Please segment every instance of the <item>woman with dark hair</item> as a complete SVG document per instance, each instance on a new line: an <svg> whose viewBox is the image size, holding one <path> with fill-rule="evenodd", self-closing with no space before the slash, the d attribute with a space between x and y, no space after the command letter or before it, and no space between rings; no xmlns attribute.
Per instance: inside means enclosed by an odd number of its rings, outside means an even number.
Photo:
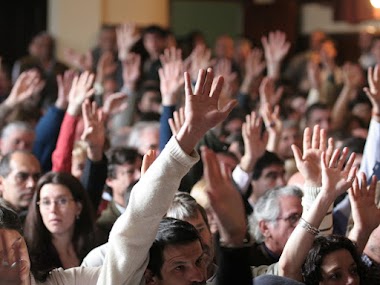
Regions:
<svg viewBox="0 0 380 285"><path fill-rule="evenodd" d="M65 269L78 266L86 255L95 245L93 233L94 233L94 215L87 195L79 180L78 180L70 174L61 172L49 172L40 178L29 209L25 225L25 231L24 235L28 246L31 263L31 270L35 278L40 281L44 281L49 273L52 269L61 267Z"/></svg>
<svg viewBox="0 0 380 285"><path fill-rule="evenodd" d="M365 267L358 252L356 245L349 239L343 236L335 235L329 236L321 236L315 239L312 249L308 253L306 260L302 268L302 273L305 283L309 285L326 284L347 284L363 284L363 280L365 275Z"/></svg>

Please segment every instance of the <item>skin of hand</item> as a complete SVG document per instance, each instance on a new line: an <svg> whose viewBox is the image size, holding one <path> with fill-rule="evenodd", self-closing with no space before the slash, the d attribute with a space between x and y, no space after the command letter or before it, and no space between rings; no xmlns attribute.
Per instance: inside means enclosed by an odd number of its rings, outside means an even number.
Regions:
<svg viewBox="0 0 380 285"><path fill-rule="evenodd" d="M177 101L177 94L183 85L184 83L184 79L182 75L183 71L183 63L181 55L181 51L178 49L173 48L169 49L165 49L164 54L160 55L160 60L163 67L159 69L160 85L160 89L162 96L162 106L172 106L176 105Z"/></svg>
<svg viewBox="0 0 380 285"><path fill-rule="evenodd" d="M202 147L202 158L204 165L204 175L206 182L206 192L209 198L211 206L215 215L220 235L221 242L229 245L238 247L243 245L245 236L247 231L247 225L242 198L238 191L234 188L230 170L224 165L219 163L215 153L205 147Z"/></svg>
<svg viewBox="0 0 380 285"><path fill-rule="evenodd" d="M155 150L148 150L148 151L143 157L143 159L141 169L141 176L145 174L149 168L153 163L157 157L157 151Z"/></svg>
<svg viewBox="0 0 380 285"><path fill-rule="evenodd" d="M371 66L368 70L368 81L369 87L366 87L363 89L368 97L372 104L373 112L375 114L379 114L377 120L380 121L380 72L379 65L376 65L373 69Z"/></svg>
<svg viewBox="0 0 380 285"><path fill-rule="evenodd" d="M202 69L199 72L197 81L193 92L193 90L189 73L185 72L185 122L176 136L177 140L184 151L189 154L192 152L195 146L208 130L225 120L228 115L237 104L236 100L230 100L223 108L219 109L218 105L219 99L223 86L223 77L216 78L214 85L214 73L210 67L207 71Z"/></svg>
<svg viewBox="0 0 380 285"><path fill-rule="evenodd" d="M118 49L118 56L120 61L124 61L127 57L128 54L133 46L141 37L140 33L137 30L135 23L124 23L122 24L116 28L117 43Z"/></svg>
<svg viewBox="0 0 380 285"><path fill-rule="evenodd" d="M185 117L184 108L181 107L179 110L174 112L173 114L173 118L168 119L169 125L173 135L177 135L180 129L184 123L185 121Z"/></svg>
<svg viewBox="0 0 380 285"><path fill-rule="evenodd" d="M40 75L38 71L33 69L21 73L19 77L17 78L16 82L12 88L10 93L6 100L2 103L11 108L18 104L27 100L33 96L41 91L45 84L44 80L41 80Z"/></svg>
<svg viewBox="0 0 380 285"><path fill-rule="evenodd" d="M105 98L102 109L104 115L107 117L114 115L123 111L127 108L128 104L126 100L127 99L127 95L126 94L121 92L117 92L109 95Z"/></svg>
<svg viewBox="0 0 380 285"><path fill-rule="evenodd" d="M102 54L100 58L97 66L96 79L97 82L102 83L104 78L111 75L116 71L117 65L114 59L114 57L111 51L107 51Z"/></svg>
<svg viewBox="0 0 380 285"><path fill-rule="evenodd" d="M96 102L91 102L87 99L82 105L82 114L84 122L84 129L82 134L81 139L87 143L87 153L89 158L94 161L99 161L102 159L103 151L105 140L105 132L104 119L102 111L97 108Z"/></svg>
<svg viewBox="0 0 380 285"><path fill-rule="evenodd" d="M253 168L259 158L264 155L268 141L268 133L265 131L263 135L261 134L262 124L262 120L254 111L250 115L246 115L246 121L242 127L242 133L244 144L244 148L245 152L239 164L242 170L248 173L253 171Z"/></svg>
<svg viewBox="0 0 380 285"><path fill-rule="evenodd" d="M58 90L58 94L57 99L55 103L55 106L60 109L64 110L68 107L70 90L72 85L72 83L76 74L75 70L69 69L64 72L63 76L61 75L57 75Z"/></svg>
<svg viewBox="0 0 380 285"><path fill-rule="evenodd" d="M273 78L269 77L265 77L261 82L259 89L260 97L260 103L262 104L269 103L272 109L275 105L278 105L280 101L283 94L283 87L278 87L280 88L275 89L275 81Z"/></svg>
<svg viewBox="0 0 380 285"><path fill-rule="evenodd" d="M334 145L333 139L329 139L327 143L327 138L326 131L320 128L318 124L314 128L312 133L310 128L305 128L303 139L303 153L296 145L292 145L292 149L295 159L297 167L299 171L305 179L305 185L307 186L320 187L322 182L321 177L321 160L322 152L326 151L327 158L331 157L333 153Z"/></svg>
<svg viewBox="0 0 380 285"><path fill-rule="evenodd" d="M67 110L67 114L68 113L73 116L78 116L80 112L83 102L87 99L93 95L94 91L93 87L94 77L96 77L92 73L85 71L79 76L75 76L72 82L71 88L69 94L69 102Z"/></svg>
<svg viewBox="0 0 380 285"><path fill-rule="evenodd" d="M141 62L141 56L137 54L133 53L128 53L125 60L123 60L122 64L123 70L122 75L123 73L123 85L131 91L134 91L136 87L137 80L138 80L141 74L140 70Z"/></svg>

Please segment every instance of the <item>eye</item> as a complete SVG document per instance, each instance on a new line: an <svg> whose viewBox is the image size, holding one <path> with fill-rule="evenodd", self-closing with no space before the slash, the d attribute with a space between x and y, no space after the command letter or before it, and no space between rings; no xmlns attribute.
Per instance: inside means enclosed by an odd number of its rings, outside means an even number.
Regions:
<svg viewBox="0 0 380 285"><path fill-rule="evenodd" d="M176 269L174 270L178 271L182 271L186 268L182 265L180 265L174 268Z"/></svg>
<svg viewBox="0 0 380 285"><path fill-rule="evenodd" d="M359 275L358 274L358 270L356 266L355 266L350 269L350 273L355 276Z"/></svg>
<svg viewBox="0 0 380 285"><path fill-rule="evenodd" d="M330 280L337 280L341 279L342 276L341 273L332 273L334 274L330 274L329 277Z"/></svg>
<svg viewBox="0 0 380 285"><path fill-rule="evenodd" d="M197 259L195 263L197 267L198 266L199 267L203 265L204 261L204 256L202 255L201 257Z"/></svg>

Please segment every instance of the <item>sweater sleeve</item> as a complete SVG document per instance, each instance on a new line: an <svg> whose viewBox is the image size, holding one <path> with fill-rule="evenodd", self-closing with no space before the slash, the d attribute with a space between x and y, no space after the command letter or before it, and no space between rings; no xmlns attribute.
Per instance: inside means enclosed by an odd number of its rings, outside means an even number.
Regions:
<svg viewBox="0 0 380 285"><path fill-rule="evenodd" d="M33 152L41 163L41 167L43 172L47 172L51 170L52 166L51 156L55 148L61 125L64 115L65 111L52 106L47 111L43 117L38 121L35 131L36 135L36 139L33 148Z"/></svg>
<svg viewBox="0 0 380 285"><path fill-rule="evenodd" d="M156 236L159 224L170 205L173 199L175 193L178 189L181 179L199 159L199 155L195 152L190 156L183 152L174 136L168 143L163 151L135 186L132 192L127 209L115 223L111 231L109 239L109 249L103 266L97 284L101 285L116 284L126 284L131 285L144 284L146 283L141 281L149 260L149 250Z"/></svg>
<svg viewBox="0 0 380 285"><path fill-rule="evenodd" d="M57 171L70 173L71 171L72 152L74 143L75 135L75 131L78 120L78 116L73 116L67 113L66 112L60 129L60 130L57 142L56 147L52 155L52 170Z"/></svg>

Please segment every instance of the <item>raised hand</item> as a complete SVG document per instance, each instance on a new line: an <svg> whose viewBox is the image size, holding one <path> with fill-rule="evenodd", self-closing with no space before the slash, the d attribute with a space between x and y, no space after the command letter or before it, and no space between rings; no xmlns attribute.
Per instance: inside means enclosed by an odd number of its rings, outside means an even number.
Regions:
<svg viewBox="0 0 380 285"><path fill-rule="evenodd" d="M103 112L97 108L96 102L91 102L87 99L82 105L82 114L84 122L84 129L82 134L81 139L86 142L88 146L88 150L87 152L90 159L94 161L98 161L102 159L103 152L103 148L105 143L105 129Z"/></svg>
<svg viewBox="0 0 380 285"><path fill-rule="evenodd" d="M348 149L346 147L341 153L339 149L335 150L331 157L324 152L322 152L321 165L322 182L322 186L320 194L323 196L330 197L334 201L338 196L342 194L346 191L351 187L356 175L357 168L352 166L355 159L355 153L352 153L345 166L344 165L346 161L348 153Z"/></svg>
<svg viewBox="0 0 380 285"><path fill-rule="evenodd" d="M185 122L176 137L185 152L190 153L198 142L208 130L215 126L226 118L231 111L237 104L236 100L231 100L225 104L223 108L219 109L218 104L221 91L223 87L223 77L219 77L215 79L212 69L210 67L207 71L200 69L194 91L193 90L189 73L185 72Z"/></svg>
<svg viewBox="0 0 380 285"><path fill-rule="evenodd" d="M173 116L173 118L170 118L168 122L172 133L174 136L178 134L178 133L185 121L185 116L184 109L182 106L178 111L174 111Z"/></svg>
<svg viewBox="0 0 380 285"><path fill-rule="evenodd" d="M63 76L61 75L57 75L58 91L58 95L55 104L56 107L65 111L67 107L69 102L69 96L71 87L76 73L74 70L70 69L64 72Z"/></svg>
<svg viewBox="0 0 380 285"><path fill-rule="evenodd" d="M253 84L254 80L260 76L264 70L266 66L266 64L264 60L263 59L263 52L259 49L257 48L253 48L255 49L252 49L247 58L245 64L245 73L243 81L240 88L240 92L246 94L250 93L252 84Z"/></svg>
<svg viewBox="0 0 380 285"><path fill-rule="evenodd" d="M379 65L376 65L374 68L370 67L368 69L368 81L369 87L366 87L363 89L371 102L372 103L373 111L376 114L380 114L380 72Z"/></svg>
<svg viewBox="0 0 380 285"><path fill-rule="evenodd" d="M127 108L128 104L127 101L127 97L128 97L125 93L119 92L108 95L108 96L105 97L103 104L102 110L104 115L107 117L114 115L123 111Z"/></svg>
<svg viewBox="0 0 380 285"><path fill-rule="evenodd" d="M275 89L275 82L273 78L269 77L265 77L262 81L259 88L260 98L260 103L262 104L269 103L271 108L272 108L280 103L281 98L283 94L283 87L278 87L280 88Z"/></svg>
<svg viewBox="0 0 380 285"><path fill-rule="evenodd" d="M117 41L118 51L118 56L120 61L123 61L127 59L127 56L134 44L139 40L141 36L137 30L136 25L133 23L124 23L117 27L116 30Z"/></svg>
<svg viewBox="0 0 380 285"><path fill-rule="evenodd" d="M83 54L78 52L73 49L69 48L68 48L64 50L64 56L67 61L75 68L82 71L91 71L93 67L93 58L91 52L92 51L87 51L87 52Z"/></svg>
<svg viewBox="0 0 380 285"><path fill-rule="evenodd" d="M209 198L211 208L214 212L220 236L221 242L234 246L242 246L246 234L247 226L242 198L238 191L233 186L230 169L226 169L226 165L220 165L215 153L205 147L202 147L202 159L204 166L204 177L206 181L206 192Z"/></svg>
<svg viewBox="0 0 380 285"><path fill-rule="evenodd" d="M159 70L160 85L160 89L162 98L162 106L172 106L176 105L177 101L177 94L180 90L184 83L183 75L183 62L181 56L181 51L178 49L172 48L170 49L165 49L164 54L160 55L160 59L162 66Z"/></svg>
<svg viewBox="0 0 380 285"><path fill-rule="evenodd" d="M9 107L12 107L29 99L34 95L40 92L46 83L42 79L41 81L40 75L38 71L33 69L21 73L17 79L8 97L3 103Z"/></svg>
<svg viewBox="0 0 380 285"><path fill-rule="evenodd" d="M351 90L352 89L356 90L364 85L364 75L362 70L359 64L357 64L348 62L346 63L345 63L342 69L343 73L343 75L344 85Z"/></svg>
<svg viewBox="0 0 380 285"><path fill-rule="evenodd" d="M264 48L265 58L267 63L268 69L268 76L275 78L279 77L280 68L280 64L287 54L290 48L290 43L286 41L286 34L280 31L276 31L274 32L270 32L268 37L263 36L261 39L262 44Z"/></svg>
<svg viewBox="0 0 380 285"><path fill-rule="evenodd" d="M71 88L69 94L69 104L66 112L73 116L79 115L81 108L83 102L91 96L93 95L94 91L93 86L94 78L94 74L85 71L79 76L75 76L72 82Z"/></svg>
<svg viewBox="0 0 380 285"><path fill-rule="evenodd" d="M141 176L144 175L149 168L153 163L157 157L157 151L155 150L148 150L148 151L143 157L141 169Z"/></svg>
<svg viewBox="0 0 380 285"><path fill-rule="evenodd" d="M99 60L97 65L96 80L97 82L102 83L104 78L111 75L116 71L117 65L115 61L114 56L111 51L107 51L102 54Z"/></svg>
<svg viewBox="0 0 380 285"><path fill-rule="evenodd" d="M124 87L126 88L130 91L135 91L137 81L140 77L141 72L140 71L141 59L140 55L133 53L128 53L125 60L123 60L122 65L123 70L122 73Z"/></svg>
<svg viewBox="0 0 380 285"><path fill-rule="evenodd" d="M327 143L327 138L326 131L320 129L319 125L316 125L313 130L313 135L310 128L306 128L304 131L303 140L303 152L295 145L291 145L295 159L297 167L299 171L305 179L305 185L317 187L321 186L322 181L321 178L321 160L322 154L325 150L328 160L332 156L334 148L334 143L333 139L329 139Z"/></svg>
<svg viewBox="0 0 380 285"><path fill-rule="evenodd" d="M259 158L263 156L265 152L268 141L268 133L266 132L261 136L262 123L262 119L253 112L249 115L246 115L246 122L242 126L242 133L244 144L244 154L240 162L241 169L248 173L253 171L254 166Z"/></svg>
<svg viewBox="0 0 380 285"><path fill-rule="evenodd" d="M232 94L232 90L233 90L232 86L237 77L237 73L232 71L232 64L231 60L227 59L219 59L216 63L214 67L214 72L216 76L223 76L224 80L224 86L222 90L222 95L226 98L232 98L234 94Z"/></svg>
<svg viewBox="0 0 380 285"><path fill-rule="evenodd" d="M185 60L184 64L187 68L186 69L190 74L192 80L196 80L198 73L199 69L206 69L212 66L211 59L211 50L206 47L207 46L201 45L197 45L192 52L189 57Z"/></svg>
<svg viewBox="0 0 380 285"><path fill-rule="evenodd" d="M278 142L279 142L282 131L282 122L280 118L280 110L279 105L275 106L273 112L272 109L269 103L267 103L263 105L261 103L260 108L260 112L262 116L267 130L269 134L269 138L267 146L267 150L273 152L277 152Z"/></svg>

